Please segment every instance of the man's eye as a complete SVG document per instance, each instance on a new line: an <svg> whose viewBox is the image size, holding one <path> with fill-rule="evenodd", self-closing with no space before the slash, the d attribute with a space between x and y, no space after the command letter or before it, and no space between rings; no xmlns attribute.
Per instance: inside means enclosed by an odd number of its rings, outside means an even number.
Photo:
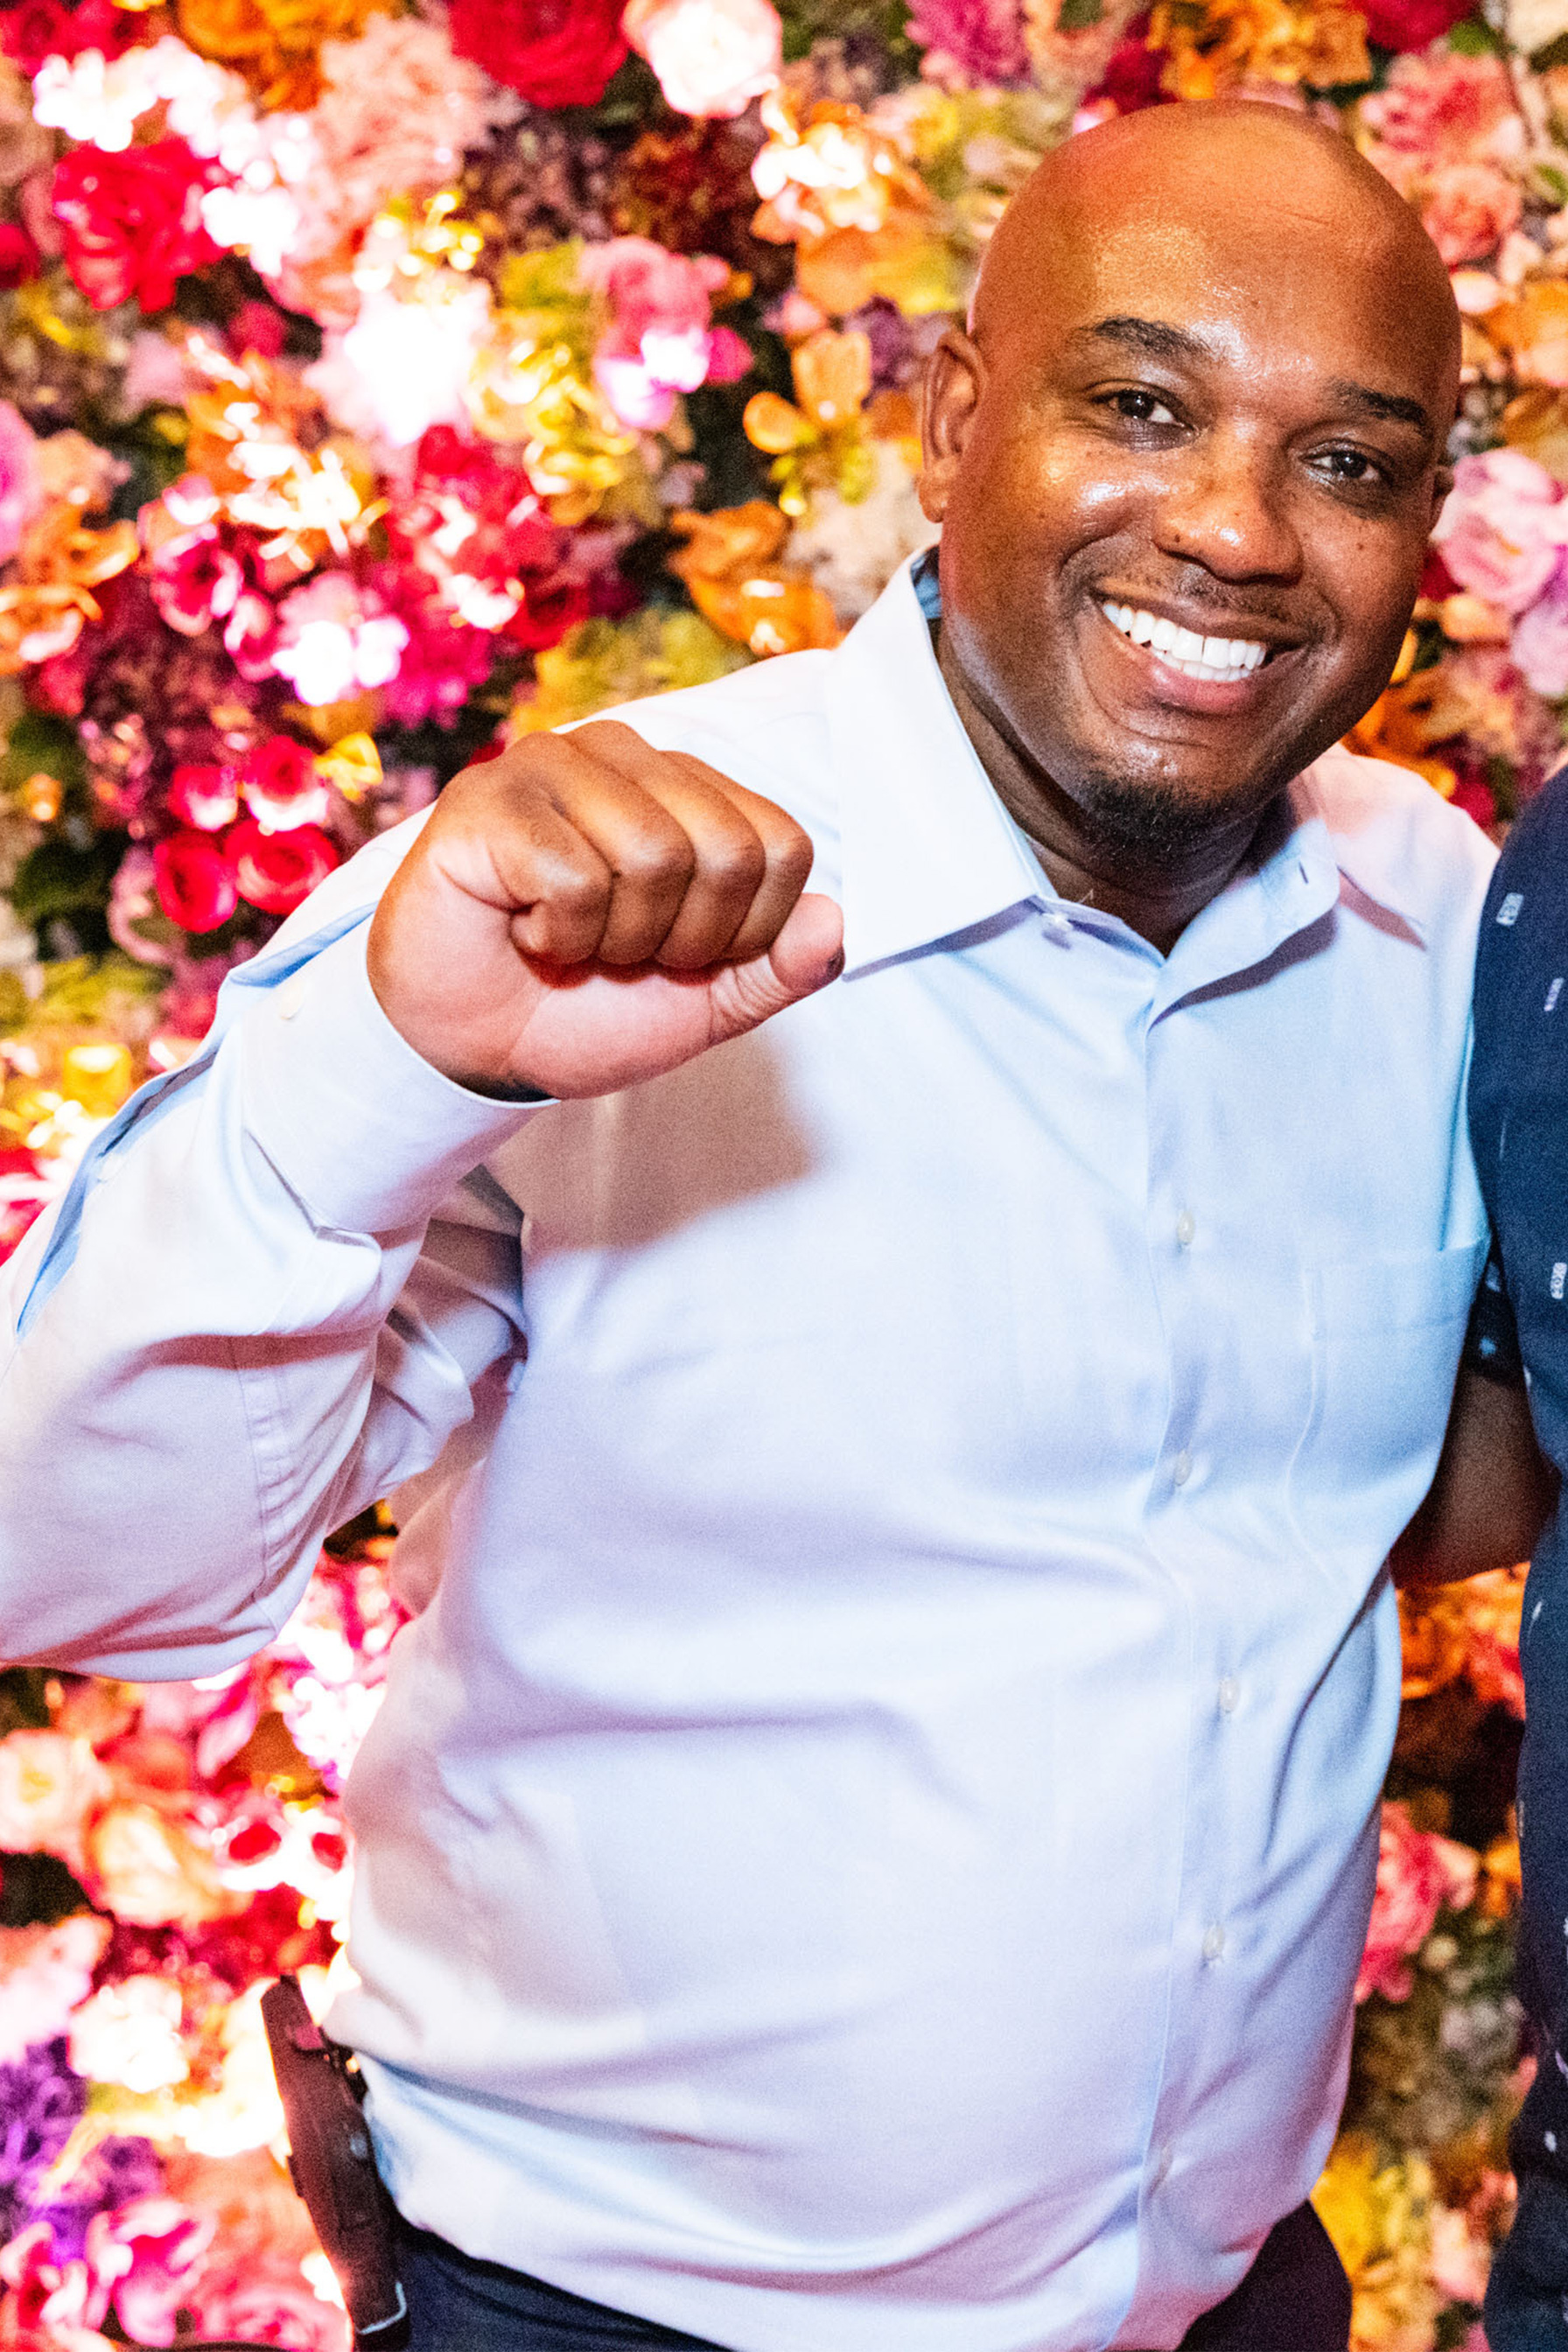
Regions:
<svg viewBox="0 0 1568 2352"><path fill-rule="evenodd" d="M1130 388L1113 394L1109 404L1118 415L1131 422L1163 425L1175 423L1175 417L1167 404L1148 390Z"/></svg>
<svg viewBox="0 0 1568 2352"><path fill-rule="evenodd" d="M1316 461L1321 470L1334 481L1352 486L1367 486L1385 479L1383 469L1363 452L1353 448L1341 447L1322 451Z"/></svg>

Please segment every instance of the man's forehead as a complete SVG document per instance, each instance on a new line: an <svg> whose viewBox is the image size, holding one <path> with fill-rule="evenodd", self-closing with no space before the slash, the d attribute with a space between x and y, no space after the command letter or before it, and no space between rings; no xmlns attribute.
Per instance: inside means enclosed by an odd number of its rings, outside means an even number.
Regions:
<svg viewBox="0 0 1568 2352"><path fill-rule="evenodd" d="M1031 240L1036 265L990 287L975 318L987 345L1018 337L1035 351L1082 355L1095 346L1173 363L1300 371L1325 382L1384 390L1387 416L1429 405L1434 371L1442 373L1450 340L1447 318L1413 305L1391 305L1389 246L1366 253L1281 233L1263 207L1231 205L1189 218L1150 204L1148 189L1127 200L1120 218L1093 226L1070 205L1055 214L1056 233Z"/></svg>

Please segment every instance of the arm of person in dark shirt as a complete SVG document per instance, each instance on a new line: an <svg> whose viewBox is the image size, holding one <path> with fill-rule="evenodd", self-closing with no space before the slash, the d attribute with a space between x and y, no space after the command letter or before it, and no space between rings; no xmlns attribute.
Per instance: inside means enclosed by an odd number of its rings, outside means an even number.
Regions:
<svg viewBox="0 0 1568 2352"><path fill-rule="evenodd" d="M1429 1493L1389 1556L1395 1581L1403 1585L1445 1582L1516 1563L1528 1558L1556 1500L1559 1480L1537 1444L1526 1389L1521 1381L1488 1376L1461 1364L1440 1461Z"/></svg>

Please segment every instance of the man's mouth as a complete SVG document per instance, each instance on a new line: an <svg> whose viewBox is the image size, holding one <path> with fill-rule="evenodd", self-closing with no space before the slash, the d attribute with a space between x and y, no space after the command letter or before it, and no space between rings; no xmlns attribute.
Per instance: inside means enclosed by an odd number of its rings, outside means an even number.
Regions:
<svg viewBox="0 0 1568 2352"><path fill-rule="evenodd" d="M1111 625L1136 646L1146 646L1167 666L1198 681L1215 685L1242 682L1265 663L1272 648L1259 641L1203 635L1141 608L1104 601L1100 607Z"/></svg>

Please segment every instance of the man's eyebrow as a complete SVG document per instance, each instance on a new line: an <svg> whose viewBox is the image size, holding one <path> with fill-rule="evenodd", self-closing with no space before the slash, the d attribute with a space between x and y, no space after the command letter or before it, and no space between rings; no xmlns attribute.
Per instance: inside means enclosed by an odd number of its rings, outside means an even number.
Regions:
<svg viewBox="0 0 1568 2352"><path fill-rule="evenodd" d="M1422 404L1413 398L1385 393L1348 381L1337 381L1330 387L1334 396L1363 415L1382 420L1407 423L1429 437L1433 431L1431 417Z"/></svg>
<svg viewBox="0 0 1568 2352"><path fill-rule="evenodd" d="M1211 359L1217 356L1214 347L1202 337L1166 322L1128 315L1110 317L1076 331L1072 341L1104 340L1121 343L1153 356L1169 359Z"/></svg>

